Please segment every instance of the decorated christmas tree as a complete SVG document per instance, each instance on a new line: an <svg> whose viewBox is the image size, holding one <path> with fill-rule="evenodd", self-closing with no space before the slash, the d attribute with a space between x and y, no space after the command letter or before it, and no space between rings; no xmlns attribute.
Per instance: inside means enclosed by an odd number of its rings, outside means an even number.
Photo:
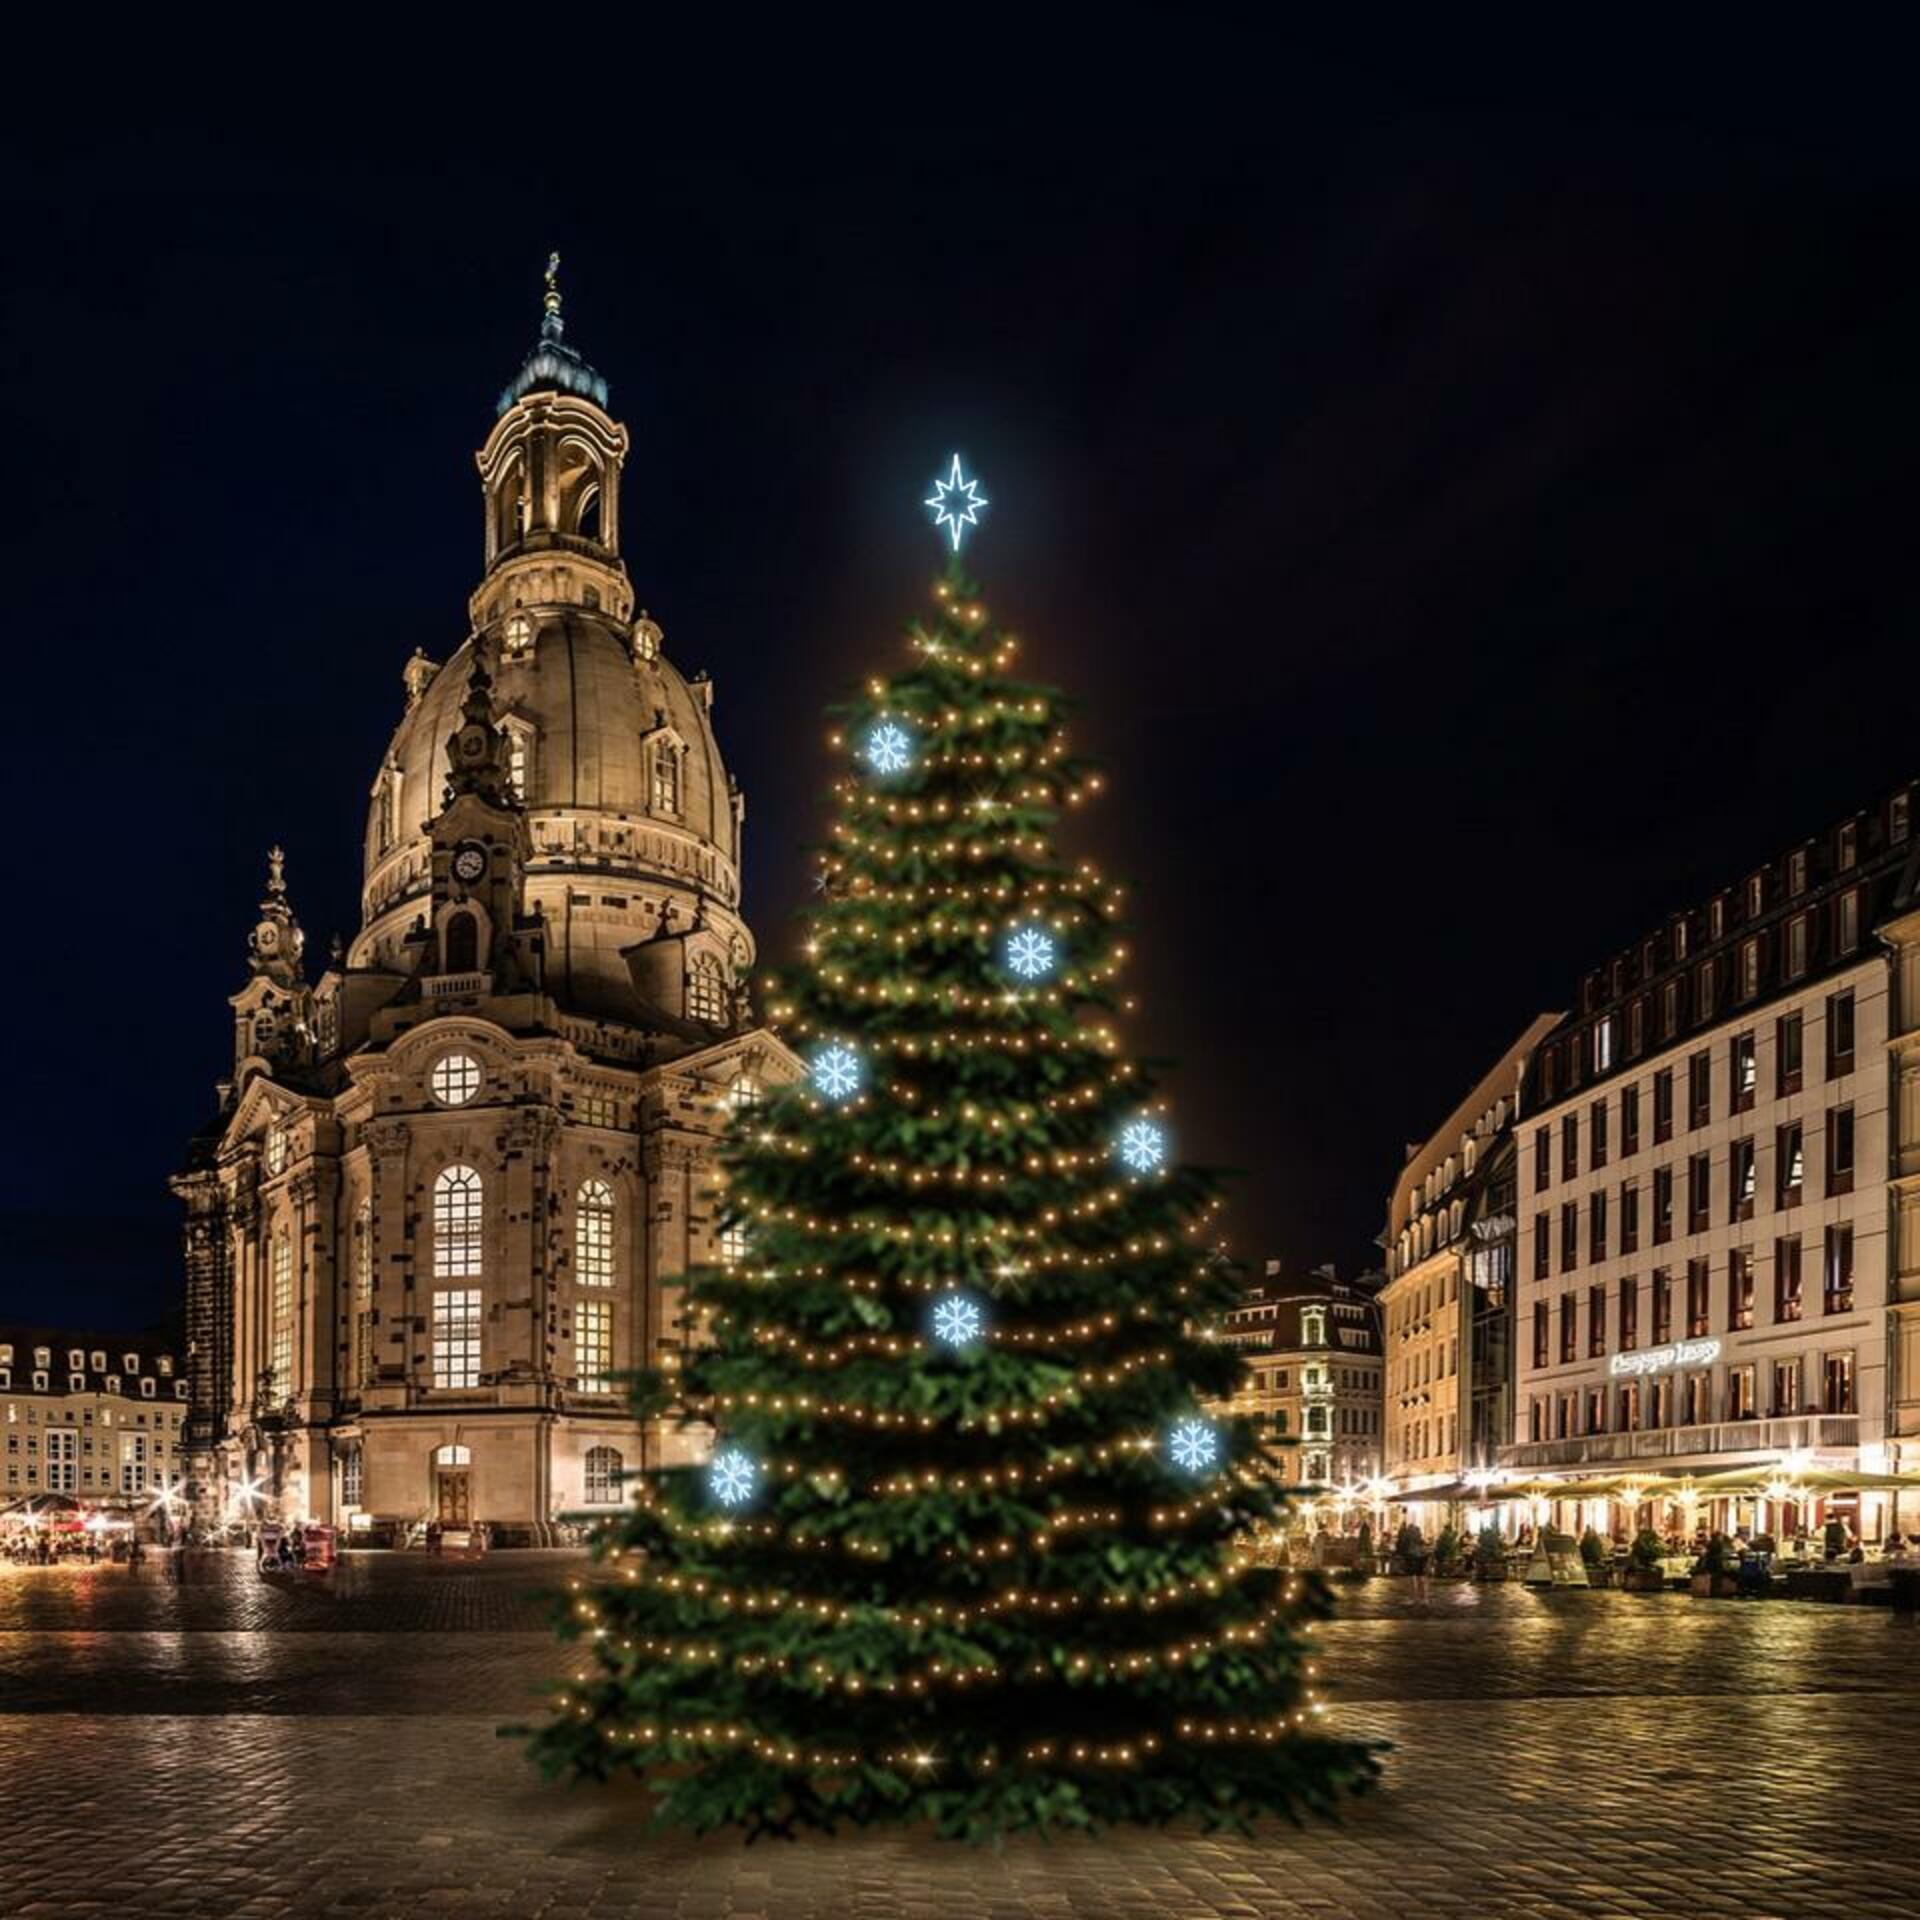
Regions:
<svg viewBox="0 0 1920 1920"><path fill-rule="evenodd" d="M985 503L957 460L929 503L954 549L930 619L909 629L909 662L842 712L832 743L845 764L801 965L781 982L769 1011L807 1071L733 1124L722 1204L742 1257L688 1281L696 1341L680 1374L638 1390L714 1431L707 1463L646 1474L566 1607L576 1670L534 1750L550 1774L643 1773L669 1823L778 1832L845 1821L928 1820L950 1835L1326 1809L1375 1770L1370 1752L1318 1725L1310 1634L1327 1601L1315 1578L1266 1565L1256 1543L1284 1504L1285 1467L1248 1424L1207 1410L1233 1390L1242 1363L1206 1329L1237 1294L1232 1274L1198 1238L1218 1200L1211 1177L1175 1163L1165 1105L1122 1043L1120 894L1089 862L1056 853L1054 831L1100 784L1066 749L1058 695L1014 677L1014 649L959 568L959 540Z"/></svg>

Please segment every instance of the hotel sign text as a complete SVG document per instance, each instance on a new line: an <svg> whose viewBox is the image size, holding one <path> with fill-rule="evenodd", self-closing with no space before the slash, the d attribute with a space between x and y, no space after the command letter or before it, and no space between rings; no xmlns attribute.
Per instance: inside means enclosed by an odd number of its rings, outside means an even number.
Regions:
<svg viewBox="0 0 1920 1920"><path fill-rule="evenodd" d="M1609 1370L1611 1377L1646 1375L1681 1367L1707 1366L1717 1360L1721 1351L1721 1341L1713 1338L1685 1340L1646 1350L1616 1353L1610 1357Z"/></svg>

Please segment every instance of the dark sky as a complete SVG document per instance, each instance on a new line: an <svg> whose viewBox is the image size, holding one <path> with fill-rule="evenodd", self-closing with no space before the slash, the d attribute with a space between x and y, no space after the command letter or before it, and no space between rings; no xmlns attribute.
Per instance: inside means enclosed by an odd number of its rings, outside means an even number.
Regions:
<svg viewBox="0 0 1920 1920"><path fill-rule="evenodd" d="M1188 12L1119 9L1095 46L1044 46L1008 27L957 62L951 34L847 49L758 44L749 70L657 40L579 63L501 60L485 83L386 70L378 95L340 91L290 57L240 111L221 75L88 74L84 109L51 91L17 111L0 175L0 405L11 910L0 991L10 1043L0 1316L135 1322L173 1304L177 1261L167 1174L210 1107L268 843L281 840L313 955L355 922L364 798L416 644L440 658L459 642L482 547L473 453L536 326L543 255L564 253L570 335L605 374L633 439L623 506L627 564L683 669L713 672L722 747L748 792L748 906L768 958L785 957L823 807L822 709L854 674L887 664L939 561L916 502L950 447L963 446L996 504L974 563L1034 670L1082 700L1077 738L1111 769L1094 849L1135 883L1141 1050L1171 1059L1182 1150L1242 1170L1235 1251L1366 1261L1404 1142L1433 1127L1528 1020L1662 914L1914 772L1920 207L1901 48L1567 48L1352 48L1250 37Z"/></svg>

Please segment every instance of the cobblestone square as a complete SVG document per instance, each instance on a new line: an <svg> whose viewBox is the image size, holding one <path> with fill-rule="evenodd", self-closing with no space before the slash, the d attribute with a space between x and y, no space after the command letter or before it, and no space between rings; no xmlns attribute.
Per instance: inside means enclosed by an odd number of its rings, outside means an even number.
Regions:
<svg viewBox="0 0 1920 1920"><path fill-rule="evenodd" d="M0 1572L0 1778L6 1783L0 1914L647 1916L683 1920L1070 1920L1074 1916L1537 1916L1920 1916L1920 1884L1908 1868L1920 1781L1920 1635L1881 1610L1493 1587L1439 1587L1423 1609L1399 1582L1351 1588L1323 1637L1341 1724L1394 1742L1383 1787L1335 1825L1271 1828L1248 1840L1177 1831L1010 1844L996 1855L890 1833L781 1846L644 1838L638 1792L545 1787L497 1725L532 1708L559 1658L534 1595L571 1569L568 1556L519 1554L473 1563L352 1555L326 1582L263 1582L241 1556L210 1556L183 1586L151 1567Z"/></svg>

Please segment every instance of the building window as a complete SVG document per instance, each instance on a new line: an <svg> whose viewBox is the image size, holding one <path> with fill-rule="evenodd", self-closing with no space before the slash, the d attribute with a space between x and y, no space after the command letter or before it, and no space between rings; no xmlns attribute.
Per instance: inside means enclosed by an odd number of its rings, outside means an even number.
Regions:
<svg viewBox="0 0 1920 1920"><path fill-rule="evenodd" d="M1615 1062L1615 1016L1608 1015L1597 1022L1592 1030L1592 1049L1593 1071L1597 1075L1611 1070Z"/></svg>
<svg viewBox="0 0 1920 1920"><path fill-rule="evenodd" d="M1672 1069L1662 1069L1654 1076L1653 1095L1654 1140L1657 1145L1671 1139L1674 1125L1674 1079Z"/></svg>
<svg viewBox="0 0 1920 1920"><path fill-rule="evenodd" d="M511 725L508 730L508 771L509 785L515 797L525 804L530 798L530 781L533 747L533 735L530 729Z"/></svg>
<svg viewBox="0 0 1920 1920"><path fill-rule="evenodd" d="M1711 1116L1711 1054L1703 1051L1690 1057L1688 1064L1689 1098L1689 1130L1697 1129L1709 1123Z"/></svg>
<svg viewBox="0 0 1920 1920"><path fill-rule="evenodd" d="M1634 999L1627 1010L1627 1050L1630 1057L1637 1058L1643 1052L1645 1040L1645 998Z"/></svg>
<svg viewBox="0 0 1920 1920"><path fill-rule="evenodd" d="M1608 1352L1606 1328L1606 1290L1604 1286L1594 1286L1589 1289L1588 1312L1589 1322L1588 1357L1602 1357Z"/></svg>
<svg viewBox="0 0 1920 1920"><path fill-rule="evenodd" d="M473 1056L464 1052L455 1052L442 1056L434 1065L430 1074L429 1084L432 1097L442 1106L455 1107L469 1103L479 1091L482 1077L479 1064Z"/></svg>
<svg viewBox="0 0 1920 1920"><path fill-rule="evenodd" d="M690 1018L709 1024L723 1024L727 1018L727 999L724 979L718 962L705 954L695 959L689 972L687 987L687 1011Z"/></svg>
<svg viewBox="0 0 1920 1920"><path fill-rule="evenodd" d="M1837 869L1842 872L1850 871L1856 866L1858 858L1858 822L1849 822L1838 828L1837 841Z"/></svg>
<svg viewBox="0 0 1920 1920"><path fill-rule="evenodd" d="M1632 1350L1638 1344L1638 1281L1632 1276L1623 1276L1618 1283L1617 1298L1618 1346L1623 1350Z"/></svg>
<svg viewBox="0 0 1920 1920"><path fill-rule="evenodd" d="M580 1391L602 1393L610 1391L610 1374L612 1363L612 1303L605 1301L582 1301L575 1308L575 1349L576 1383Z"/></svg>
<svg viewBox="0 0 1920 1920"><path fill-rule="evenodd" d="M1687 1333L1689 1338L1702 1338L1710 1332L1710 1268L1706 1258L1689 1259L1687 1267Z"/></svg>
<svg viewBox="0 0 1920 1920"><path fill-rule="evenodd" d="M1622 1089L1620 1096L1620 1150L1623 1158L1631 1157L1639 1150L1640 1136L1639 1090L1637 1086L1627 1086Z"/></svg>
<svg viewBox="0 0 1920 1920"><path fill-rule="evenodd" d="M1808 940L1809 916L1803 913L1792 916L1787 925L1785 971L1789 978L1799 978L1806 972L1808 964Z"/></svg>
<svg viewBox="0 0 1920 1920"><path fill-rule="evenodd" d="M1738 1222L1751 1219L1754 1211L1757 1177L1757 1149L1753 1138L1747 1137L1731 1143L1730 1154L1729 1222Z"/></svg>
<svg viewBox="0 0 1920 1920"><path fill-rule="evenodd" d="M1787 869L1789 894L1797 895L1805 891L1808 879L1808 856L1805 849L1798 849L1789 855Z"/></svg>
<svg viewBox="0 0 1920 1920"><path fill-rule="evenodd" d="M1637 1251L1639 1242L1639 1187L1637 1183L1623 1183L1620 1195L1620 1250L1623 1255Z"/></svg>
<svg viewBox="0 0 1920 1920"><path fill-rule="evenodd" d="M476 1288L437 1289L433 1296L432 1345L432 1384L438 1389L468 1389L478 1387L480 1371L480 1290Z"/></svg>
<svg viewBox="0 0 1920 1920"><path fill-rule="evenodd" d="M1851 1352L1826 1354L1824 1361L1824 1380L1823 1411L1828 1414L1853 1414L1856 1410L1854 1380L1854 1358Z"/></svg>
<svg viewBox="0 0 1920 1920"><path fill-rule="evenodd" d="M729 1085L727 1099L730 1110L737 1114L757 1110L762 1103L762 1088L757 1078L750 1074L741 1073L733 1077Z"/></svg>
<svg viewBox="0 0 1920 1920"><path fill-rule="evenodd" d="M505 622L503 632L504 650L508 658L522 658L530 651L534 633L533 622L525 612L516 612Z"/></svg>
<svg viewBox="0 0 1920 1920"><path fill-rule="evenodd" d="M1660 996L1661 1034L1662 1039L1671 1039L1678 1031L1681 984L1678 980L1670 980L1663 985Z"/></svg>
<svg viewBox="0 0 1920 1920"><path fill-rule="evenodd" d="M1758 1074L1757 1035L1751 1030L1735 1036L1729 1051L1730 1106L1732 1112L1748 1111L1753 1105L1756 1097Z"/></svg>
<svg viewBox="0 0 1920 1920"><path fill-rule="evenodd" d="M1853 1070L1855 1051L1855 995L1849 990L1829 997L1826 1004L1827 1072L1829 1079Z"/></svg>
<svg viewBox="0 0 1920 1920"><path fill-rule="evenodd" d="M275 1404L285 1401L292 1391L293 1288L291 1241L284 1227L276 1234L271 1251L270 1360L270 1397Z"/></svg>
<svg viewBox="0 0 1920 1920"><path fill-rule="evenodd" d="M576 1277L579 1285L611 1287L615 1279L615 1199L610 1185L598 1179L588 1179L578 1190L576 1201Z"/></svg>
<svg viewBox="0 0 1920 1920"><path fill-rule="evenodd" d="M1829 1195L1847 1194L1853 1190L1855 1157L1855 1123L1853 1107L1829 1109L1826 1118L1826 1190Z"/></svg>
<svg viewBox="0 0 1920 1920"><path fill-rule="evenodd" d="M1688 1233L1706 1232L1710 1224L1711 1200L1711 1155L1704 1152L1690 1156L1688 1167Z"/></svg>
<svg viewBox="0 0 1920 1920"><path fill-rule="evenodd" d="M1702 1371L1694 1371L1685 1377L1683 1417L1685 1425L1694 1426L1709 1424L1711 1420L1711 1375Z"/></svg>
<svg viewBox="0 0 1920 1920"><path fill-rule="evenodd" d="M276 1122L267 1129L264 1153L269 1176L279 1176L286 1167L288 1155L287 1135L284 1126Z"/></svg>
<svg viewBox="0 0 1920 1920"><path fill-rule="evenodd" d="M682 807L682 770L681 749L671 741L659 741L654 747L652 759L652 799L654 812L678 816Z"/></svg>
<svg viewBox="0 0 1920 1920"><path fill-rule="evenodd" d="M377 854L384 855L394 846L397 805L394 779L391 773L382 774L376 789L375 832Z"/></svg>
<svg viewBox="0 0 1920 1920"><path fill-rule="evenodd" d="M1606 1166L1608 1158L1608 1124L1609 1114L1608 1103L1603 1099L1593 1103L1589 1123L1589 1170L1596 1171Z"/></svg>
<svg viewBox="0 0 1920 1920"><path fill-rule="evenodd" d="M482 1183L479 1174L470 1166L456 1165L444 1169L436 1179L433 1192L434 1249L433 1271L436 1280L477 1278L482 1276L483 1250Z"/></svg>
<svg viewBox="0 0 1920 1920"><path fill-rule="evenodd" d="M1652 1341L1655 1346L1665 1345L1672 1338L1672 1277L1669 1268L1655 1268L1651 1281L1652 1303Z"/></svg>
<svg viewBox="0 0 1920 1920"><path fill-rule="evenodd" d="M1537 1212L1534 1217L1533 1250L1533 1275L1535 1279L1546 1279L1550 1272L1550 1215L1545 1212Z"/></svg>
<svg viewBox="0 0 1920 1920"><path fill-rule="evenodd" d="M1753 1256L1750 1249L1736 1249L1729 1254L1727 1323L1730 1331L1749 1330L1753 1326L1755 1287Z"/></svg>
<svg viewBox="0 0 1920 1920"><path fill-rule="evenodd" d="M1562 1363L1574 1361L1578 1354L1578 1334L1576 1312L1576 1295L1570 1291L1561 1292L1559 1300L1560 1322L1559 1356Z"/></svg>
<svg viewBox="0 0 1920 1920"><path fill-rule="evenodd" d="M1552 1181L1551 1160L1551 1129L1542 1125L1535 1130L1534 1141L1534 1191L1539 1192L1547 1190Z"/></svg>
<svg viewBox="0 0 1920 1920"><path fill-rule="evenodd" d="M358 1509L362 1504L364 1492L363 1455L359 1446L351 1446L344 1452L341 1462L341 1504L346 1509Z"/></svg>
<svg viewBox="0 0 1920 1920"><path fill-rule="evenodd" d="M725 1225L720 1233L719 1246L722 1264L730 1268L741 1264L748 1256L750 1248L749 1230L743 1222L734 1219Z"/></svg>
<svg viewBox="0 0 1920 1920"><path fill-rule="evenodd" d="M1712 1018L1715 1010L1717 981L1715 962L1710 959L1702 962L1696 970L1695 983L1696 1017L1702 1023Z"/></svg>
<svg viewBox="0 0 1920 1920"><path fill-rule="evenodd" d="M148 1436L140 1433L123 1436L120 1491L124 1494L136 1495L146 1491L148 1484Z"/></svg>
<svg viewBox="0 0 1920 1920"><path fill-rule="evenodd" d="M1850 1311L1854 1301L1854 1236L1852 1225L1838 1225L1827 1229L1825 1239L1824 1292L1824 1310L1829 1314Z"/></svg>
<svg viewBox="0 0 1920 1920"><path fill-rule="evenodd" d="M1757 1406L1755 1398L1755 1369L1751 1364L1727 1368L1727 1416L1730 1421L1744 1421L1757 1418Z"/></svg>
<svg viewBox="0 0 1920 1920"><path fill-rule="evenodd" d="M1576 1203L1569 1201L1562 1204L1560 1214L1560 1269L1563 1273L1574 1270L1578 1264L1578 1209Z"/></svg>
<svg viewBox="0 0 1920 1920"><path fill-rule="evenodd" d="M1579 1119L1577 1113L1569 1113L1561 1119L1561 1179L1568 1180L1576 1177L1579 1171Z"/></svg>
<svg viewBox="0 0 1920 1920"><path fill-rule="evenodd" d="M1835 903L1836 952L1840 954L1852 953L1858 946L1860 937L1860 893L1856 890L1849 890L1838 897Z"/></svg>
<svg viewBox="0 0 1920 1920"><path fill-rule="evenodd" d="M1674 1176L1670 1165L1655 1169L1652 1182L1653 1230L1653 1241L1656 1245L1665 1243L1671 1239L1673 1232L1673 1198Z"/></svg>
<svg viewBox="0 0 1920 1920"><path fill-rule="evenodd" d="M1781 1017L1776 1023L1776 1094L1782 1097L1801 1091L1803 1068L1803 1016L1797 1011Z"/></svg>
<svg viewBox="0 0 1920 1920"><path fill-rule="evenodd" d="M1588 1257L1593 1263L1607 1259L1608 1226L1607 1211L1607 1193L1601 1188L1590 1194L1588 1207L1589 1249Z"/></svg>
<svg viewBox="0 0 1920 1920"><path fill-rule="evenodd" d="M1775 1291L1774 1318L1776 1323L1798 1322L1803 1316L1801 1241L1796 1237L1778 1239L1775 1244Z"/></svg>
<svg viewBox="0 0 1920 1920"><path fill-rule="evenodd" d="M364 1202L357 1211L354 1228L354 1347L351 1376L355 1385L363 1389L373 1383L377 1372L374 1353L374 1277L371 1206Z"/></svg>
<svg viewBox="0 0 1920 1920"><path fill-rule="evenodd" d="M1797 1358L1775 1361L1772 1367L1771 1415L1776 1418L1795 1416L1801 1411L1800 1389L1802 1369L1800 1360Z"/></svg>
<svg viewBox="0 0 1920 1920"><path fill-rule="evenodd" d="M584 1500L588 1505L610 1505L618 1502L624 1464L622 1454L615 1448L603 1445L589 1448L585 1456Z"/></svg>
<svg viewBox="0 0 1920 1920"><path fill-rule="evenodd" d="M1798 1121L1776 1128L1776 1207L1791 1208L1799 1205L1803 1196L1805 1167L1803 1126Z"/></svg>

